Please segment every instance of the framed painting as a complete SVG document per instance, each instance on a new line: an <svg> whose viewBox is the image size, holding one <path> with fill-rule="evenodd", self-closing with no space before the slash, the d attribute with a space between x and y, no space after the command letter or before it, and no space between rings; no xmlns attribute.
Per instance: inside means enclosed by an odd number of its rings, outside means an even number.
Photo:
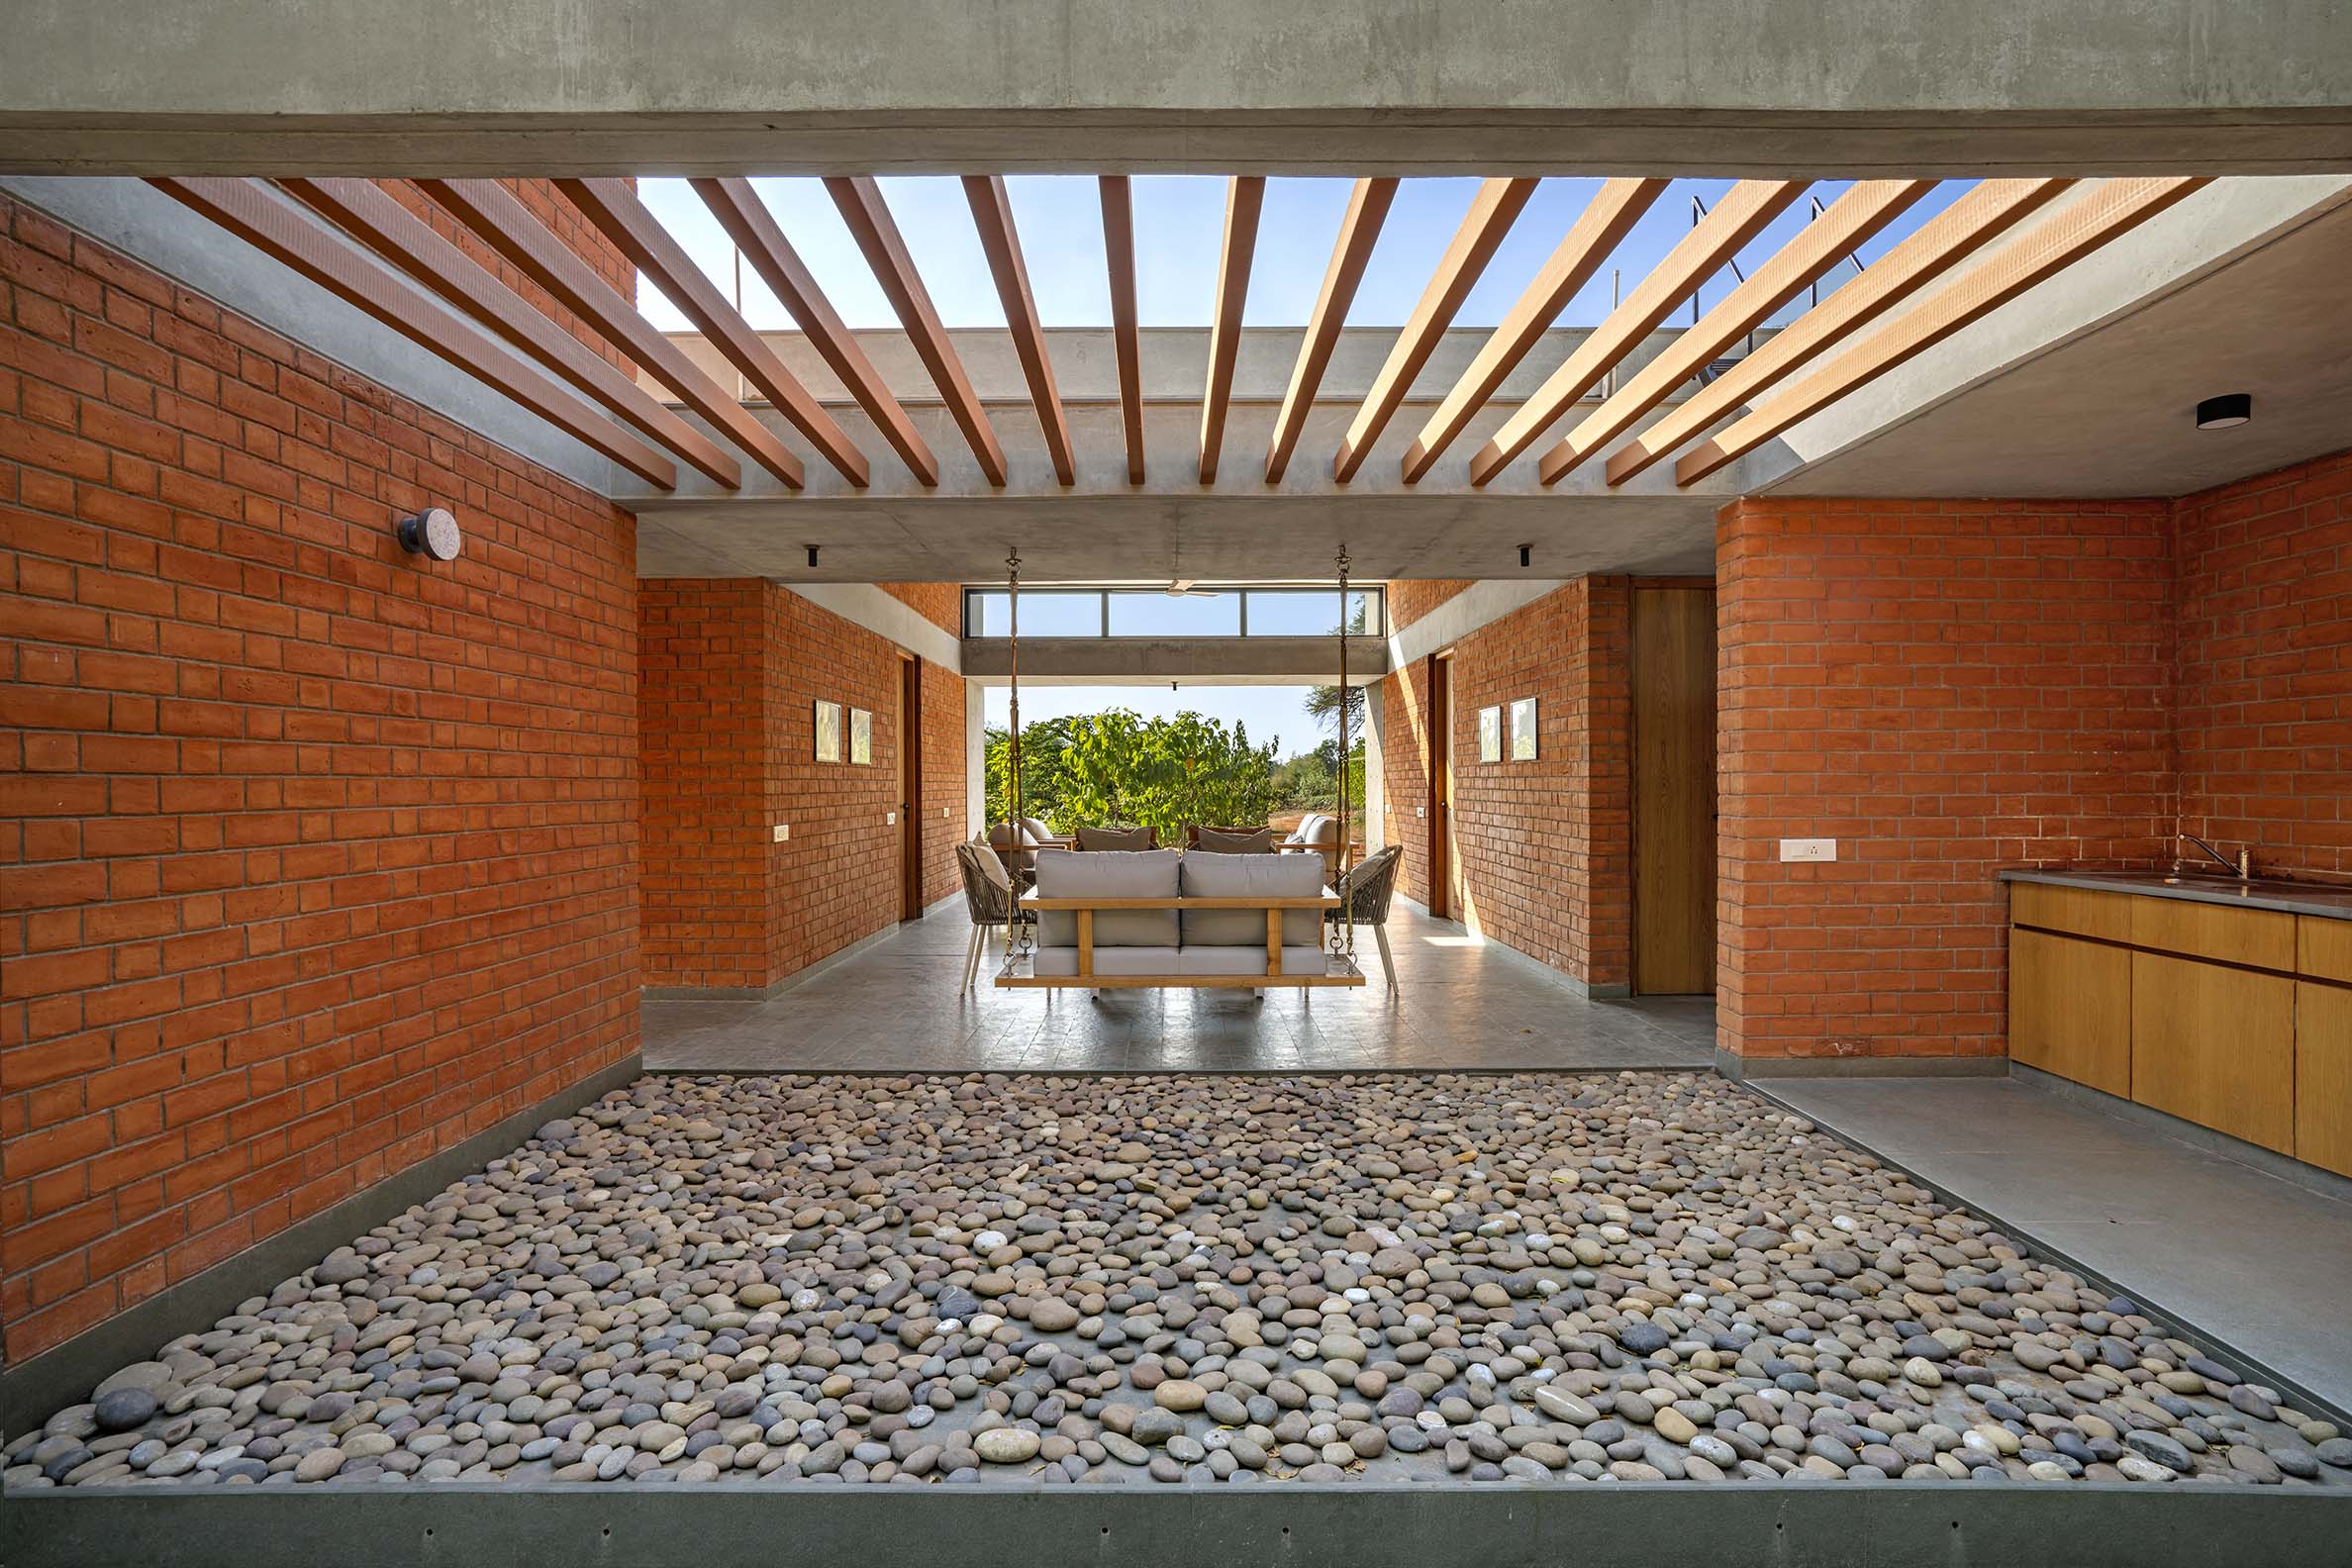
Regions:
<svg viewBox="0 0 2352 1568"><path fill-rule="evenodd" d="M1502 729L1502 710L1498 705L1479 709L1477 726L1478 741L1478 759L1482 762L1499 762L1503 753Z"/></svg>
<svg viewBox="0 0 2352 1568"><path fill-rule="evenodd" d="M1538 754L1537 737L1537 700L1532 697L1515 700L1510 706L1510 733L1509 753L1512 760L1535 760Z"/></svg>
<svg viewBox="0 0 2352 1568"><path fill-rule="evenodd" d="M815 703L815 759L820 762L839 762L842 755L842 708L838 703L817 699Z"/></svg>
<svg viewBox="0 0 2352 1568"><path fill-rule="evenodd" d="M848 761L853 764L870 764L872 760L872 715L870 711L852 708L849 712L849 746Z"/></svg>

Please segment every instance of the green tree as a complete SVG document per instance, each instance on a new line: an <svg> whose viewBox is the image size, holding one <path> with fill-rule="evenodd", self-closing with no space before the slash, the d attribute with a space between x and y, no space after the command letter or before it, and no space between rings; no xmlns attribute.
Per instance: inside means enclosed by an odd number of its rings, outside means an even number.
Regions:
<svg viewBox="0 0 2352 1568"><path fill-rule="evenodd" d="M1040 818L1059 833L1080 826L1144 826L1157 830L1163 841L1173 842L1187 825L1221 826L1262 823L1280 802L1274 782L1276 744L1251 746L1244 728L1188 712L1169 719L1144 720L1129 710L1031 724L1023 728L1022 768L1024 814ZM988 735L986 789L991 822L1005 821L1010 736L997 729Z"/></svg>

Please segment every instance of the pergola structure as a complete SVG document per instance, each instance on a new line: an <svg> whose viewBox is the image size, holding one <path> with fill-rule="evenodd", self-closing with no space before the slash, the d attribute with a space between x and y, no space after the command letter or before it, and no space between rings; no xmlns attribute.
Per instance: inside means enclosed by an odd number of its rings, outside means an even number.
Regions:
<svg viewBox="0 0 2352 1568"><path fill-rule="evenodd" d="M371 181L320 176L265 180L169 176L151 181L177 201L580 441L659 493L679 490L681 463L729 494L746 489L744 460L797 493L815 461L854 493L871 487L874 462L896 463L928 495L958 493L907 412L747 179L696 178L692 187L866 417L887 452L860 445L621 178L561 179L563 196L686 316L746 390L733 395L492 180L423 179L400 197ZM2207 183L2198 178L1988 179L1717 375L1717 359L1929 192L1928 180L1862 180L1849 188L1660 350L1623 375L1652 334L1810 188L1801 180L1743 180L1703 216L1466 458L1456 444L1670 181L1630 177L1607 180L1397 458L1397 480L1408 490L1435 477L1482 489L1531 452L1541 487L1597 462L1614 488L1675 452L1674 485L1689 487L2153 218ZM1330 453L1311 454L1340 493L1352 483L1538 183L1534 178L1487 179ZM826 185L989 488L1007 483L1006 452L873 178L833 176ZM1072 434L1003 178L973 174L962 181L1051 470L1062 488L1079 485ZM1399 181L1357 179L1256 476L1275 486L1289 469ZM1221 473L1251 263L1265 214L1263 176L1230 176L1198 423L1197 483L1214 488ZM1100 177L1127 483L1144 484L1146 465L1128 178ZM463 226L635 364L632 378L441 236L424 213ZM745 403L768 407L809 451L805 458ZM1695 382L1665 418L1641 423Z"/></svg>

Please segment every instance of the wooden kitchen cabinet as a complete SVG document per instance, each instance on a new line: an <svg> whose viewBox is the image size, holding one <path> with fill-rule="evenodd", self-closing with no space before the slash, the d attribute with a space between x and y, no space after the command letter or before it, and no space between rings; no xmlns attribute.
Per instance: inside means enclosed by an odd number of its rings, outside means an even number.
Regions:
<svg viewBox="0 0 2352 1568"><path fill-rule="evenodd" d="M2297 984L2297 1044L2295 1070L2295 1154L2300 1159L2341 1174L2352 1175L2352 989L2302 981Z"/></svg>
<svg viewBox="0 0 2352 1568"><path fill-rule="evenodd" d="M2289 978L2135 950L2131 955L2131 1098L2155 1109L2281 1152L2295 1153L2297 1129L2297 982Z"/></svg>
<svg viewBox="0 0 2352 1568"><path fill-rule="evenodd" d="M2123 948L2028 930L2016 930L2011 933L2009 983L2009 1045L2011 1057L2020 1063L2126 1098L2132 1094L2131 953Z"/></svg>

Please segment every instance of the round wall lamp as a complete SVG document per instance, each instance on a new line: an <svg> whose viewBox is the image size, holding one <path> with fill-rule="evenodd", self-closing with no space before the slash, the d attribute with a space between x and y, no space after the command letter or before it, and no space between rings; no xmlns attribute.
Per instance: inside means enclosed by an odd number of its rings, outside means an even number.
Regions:
<svg viewBox="0 0 2352 1568"><path fill-rule="evenodd" d="M438 561L448 561L458 557L462 548L462 535L456 520L451 512L444 508L433 507L400 519L395 528L400 542L410 553L423 553Z"/></svg>
<svg viewBox="0 0 2352 1568"><path fill-rule="evenodd" d="M2251 416L2251 396L2245 393L2234 393L2207 398L2197 404L2196 427L2201 430L2214 430L2232 428L2249 423Z"/></svg>

